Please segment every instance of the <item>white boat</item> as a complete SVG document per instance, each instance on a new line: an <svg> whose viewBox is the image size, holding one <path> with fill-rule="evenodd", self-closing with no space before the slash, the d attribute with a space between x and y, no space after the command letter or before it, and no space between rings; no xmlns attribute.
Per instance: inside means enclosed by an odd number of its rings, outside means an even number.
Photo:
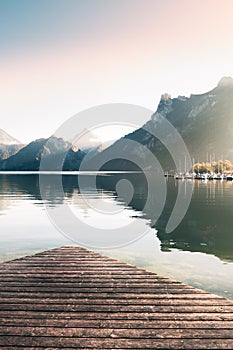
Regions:
<svg viewBox="0 0 233 350"><path fill-rule="evenodd" d="M184 174L184 178L187 179L194 179L196 174L195 173L191 173L187 172Z"/></svg>
<svg viewBox="0 0 233 350"><path fill-rule="evenodd" d="M208 173L202 173L201 176L202 181L203 180L207 180L208 178Z"/></svg>
<svg viewBox="0 0 233 350"><path fill-rule="evenodd" d="M222 174L218 174L216 179L219 180L223 180L223 178L224 178Z"/></svg>
<svg viewBox="0 0 233 350"><path fill-rule="evenodd" d="M184 179L184 175L180 173L181 174L177 174L173 177L175 177L175 179Z"/></svg>

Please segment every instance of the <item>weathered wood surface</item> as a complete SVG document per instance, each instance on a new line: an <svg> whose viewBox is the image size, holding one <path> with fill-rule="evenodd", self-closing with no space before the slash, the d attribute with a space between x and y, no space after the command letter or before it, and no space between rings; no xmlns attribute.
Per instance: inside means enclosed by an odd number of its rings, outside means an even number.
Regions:
<svg viewBox="0 0 233 350"><path fill-rule="evenodd" d="M79 349L187 349L233 349L233 301L228 300L141 269L98 254L79 247L63 247L5 263L0 265L0 349Z"/></svg>

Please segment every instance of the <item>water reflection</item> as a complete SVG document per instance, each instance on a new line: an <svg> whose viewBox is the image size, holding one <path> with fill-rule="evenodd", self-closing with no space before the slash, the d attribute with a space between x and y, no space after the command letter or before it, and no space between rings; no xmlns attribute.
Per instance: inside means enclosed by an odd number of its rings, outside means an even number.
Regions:
<svg viewBox="0 0 233 350"><path fill-rule="evenodd" d="M167 181L167 196L165 205L162 214L154 225L151 226L158 230L157 235L161 242L161 250L168 251L175 248L187 251L213 254L221 259L225 261L233 261L233 217L232 213L233 199L233 182L216 180L203 182L201 181L195 181L192 199L188 210L183 220L174 231L169 234L165 232L166 225L173 209L177 195L178 185L183 187L184 199L185 201L185 194L188 187L193 186L192 180L177 181L170 177ZM149 210L145 210L145 204L147 193L147 188L144 176L134 175L133 183L135 190L135 195L129 204L136 210L145 211L145 216L149 219L154 217L154 208L156 207L157 189L153 188L152 199L152 204ZM115 184L119 179L120 175L105 180L105 185L109 188L114 188ZM128 178L133 177L128 174Z"/></svg>
<svg viewBox="0 0 233 350"><path fill-rule="evenodd" d="M168 252L175 248L185 251L206 253L215 255L224 261L233 261L233 233L232 228L233 218L232 214L233 196L233 182L221 181L195 182L192 200L189 208L183 220L175 230L169 234L165 233L166 224L171 214L177 195L178 182L171 178L167 180L167 195L165 205L160 216L157 208L162 200L156 187L152 189L150 207L145 207L148 194L148 185L144 174L107 174L96 177L96 185L98 197L93 193L92 188L86 188L85 194L88 199L88 204L80 198L79 176L75 175L62 176L63 191L58 191L57 181L59 181L59 175L45 175L44 197L47 204L52 207L60 206L65 202L70 204L74 210L83 216L85 220L91 224L91 220L99 220L93 216L93 210L89 207L90 199L95 206L94 201L101 199L111 204L115 210L123 208L127 210L126 218L144 218L146 226L156 218L156 224L151 224L161 243L161 250ZM0 175L0 214L4 215L20 202L25 201L32 201L34 206L43 206L40 192L38 175L15 175ZM132 198L129 203L122 192L119 197L116 188L118 181L123 178L127 179L132 183L134 191ZM184 197L187 186L192 186L191 182L186 180L178 183L184 187Z"/></svg>
<svg viewBox="0 0 233 350"><path fill-rule="evenodd" d="M233 220L232 212L233 198L233 191L232 182L222 181L212 181L204 182L196 181L192 201L185 217L178 227L169 235L164 232L162 225L158 222L157 226L158 230L158 236L162 243L161 246L163 250L168 250L171 248L178 248L184 250L195 252L202 252L215 255L223 260L229 261L233 261L233 232L232 228ZM170 181L169 186L171 187L175 186L174 182ZM182 187L186 185L185 180L182 185Z"/></svg>

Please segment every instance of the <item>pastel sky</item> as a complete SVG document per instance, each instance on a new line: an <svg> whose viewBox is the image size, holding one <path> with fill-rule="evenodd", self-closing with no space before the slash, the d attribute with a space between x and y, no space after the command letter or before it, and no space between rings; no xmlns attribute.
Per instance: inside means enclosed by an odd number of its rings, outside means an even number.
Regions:
<svg viewBox="0 0 233 350"><path fill-rule="evenodd" d="M233 27L232 22L233 0L89 0L0 0L0 127L22 141L27 142L40 137L48 137L68 118L82 110L96 105L120 102L135 104L155 110L162 93L167 92L174 96L205 92L215 87L222 76L233 76Z"/></svg>

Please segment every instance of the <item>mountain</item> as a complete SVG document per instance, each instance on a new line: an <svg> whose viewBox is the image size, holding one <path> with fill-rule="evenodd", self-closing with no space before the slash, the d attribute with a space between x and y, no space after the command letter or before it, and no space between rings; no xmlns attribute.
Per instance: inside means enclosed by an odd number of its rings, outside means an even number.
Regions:
<svg viewBox="0 0 233 350"><path fill-rule="evenodd" d="M11 136L6 132L4 130L0 129L0 160L6 159L15 154L21 149L24 145L20 143L21 142Z"/></svg>
<svg viewBox="0 0 233 350"><path fill-rule="evenodd" d="M47 139L39 139L32 142L26 146L21 149L18 153L4 160L0 164L0 169L10 171L38 171L40 168L40 164L42 156L43 155L45 170L51 170L49 171L59 170L60 159L64 157L64 161L63 170L77 170L79 167L81 161L85 154L79 150L73 149L72 144L63 140L62 138L57 138L53 136Z"/></svg>
<svg viewBox="0 0 233 350"><path fill-rule="evenodd" d="M19 144L11 145L0 144L0 160L3 160L8 158L17 153L20 149L24 147L24 145L23 144Z"/></svg>
<svg viewBox="0 0 233 350"><path fill-rule="evenodd" d="M117 138L116 138L112 140L105 141L101 141L99 137L93 132L87 129L84 129L80 134L76 135L74 139L69 140L72 144L75 148L76 147L86 153L89 153L89 156L93 156L97 154L103 150L107 148L116 141Z"/></svg>
<svg viewBox="0 0 233 350"><path fill-rule="evenodd" d="M22 143L16 139L8 134L8 133L1 129L0 130L0 144L3 145L19 145Z"/></svg>
<svg viewBox="0 0 233 350"><path fill-rule="evenodd" d="M229 77L224 77L219 82L217 86L212 90L206 93L198 95L191 95L190 97L180 96L173 98L167 93L162 95L160 102L156 111L145 125L132 133L127 135L102 152L102 163L106 160L107 163L101 168L107 170L119 170L138 169L137 162L146 166L146 162L143 149L143 145L154 154L161 164L164 170L176 169L171 156L161 142L151 134L160 127L161 117L165 117L177 130L182 137L191 155L195 160L204 161L212 157L212 161L220 159L228 159L233 163L233 78ZM167 133L167 140L170 136L170 143L172 144L172 136ZM181 162L184 162L183 155L180 154ZM111 154L113 160L108 163L107 160L111 158ZM134 141L133 146L131 146L129 141ZM129 160L125 161L125 154ZM119 159L115 159L117 154Z"/></svg>
<svg viewBox="0 0 233 350"><path fill-rule="evenodd" d="M76 135L75 139L71 140L71 142L74 146L78 146L78 148L83 150L85 152L94 151L98 151L102 148L102 144L95 134L92 132L86 129L84 129L83 132L78 135Z"/></svg>
<svg viewBox="0 0 233 350"><path fill-rule="evenodd" d="M162 117L170 122L182 137L190 153L190 157L198 161L214 160L227 159L233 163L233 79L229 77L223 77L215 88L206 93L188 97L180 96L173 98L167 93L163 94L157 109L148 122L142 127L120 139L101 152L102 147L97 139L90 132L84 133L82 144L89 151L88 145L91 145L91 152L87 153L89 161L86 170L94 170L99 169L98 165L102 164L101 170L130 170L149 169L155 163L151 154L156 156L164 171L176 170L173 158L161 141L152 134L160 130ZM58 166L57 162L62 153L67 155L63 166L65 170L77 170L85 153L74 147L71 143L54 137L47 139L39 139L22 148L19 152L13 150L16 154L12 155L8 149L1 152L0 146L0 158L8 158L1 160L0 169L5 170L39 170L41 154L46 152L47 166L48 170L56 170ZM184 163L184 155L177 150L172 136L166 128L164 132L167 143L175 149L181 163ZM0 135L0 141L7 143L13 142L14 147L18 145L17 141L1 130Z"/></svg>

